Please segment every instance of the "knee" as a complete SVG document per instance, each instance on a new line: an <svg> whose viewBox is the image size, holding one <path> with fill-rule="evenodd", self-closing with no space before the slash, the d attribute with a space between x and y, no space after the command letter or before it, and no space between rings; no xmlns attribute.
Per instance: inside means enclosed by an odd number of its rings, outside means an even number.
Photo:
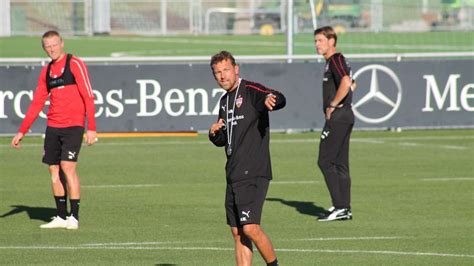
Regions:
<svg viewBox="0 0 474 266"><path fill-rule="evenodd" d="M243 228L232 227L231 230L232 235L235 242L238 243L243 243L245 244L249 242L250 241L249 239L244 233L242 229Z"/></svg>
<svg viewBox="0 0 474 266"><path fill-rule="evenodd" d="M257 224L249 224L243 226L243 232L248 238L253 239L257 238L261 232L261 229L259 225Z"/></svg>
<svg viewBox="0 0 474 266"><path fill-rule="evenodd" d="M76 175L76 164L75 162L61 161L61 169L68 178Z"/></svg>
<svg viewBox="0 0 474 266"><path fill-rule="evenodd" d="M330 167L331 163L330 161L324 158L320 157L317 162L318 165L321 170L326 169Z"/></svg>
<svg viewBox="0 0 474 266"><path fill-rule="evenodd" d="M51 177L51 179L52 183L56 183L60 182L59 167L59 165L51 165L49 166L49 170Z"/></svg>
<svg viewBox="0 0 474 266"><path fill-rule="evenodd" d="M55 174L59 174L59 165L49 165L49 171L51 174L51 175Z"/></svg>
<svg viewBox="0 0 474 266"><path fill-rule="evenodd" d="M240 233L238 228L236 227L231 227L231 232L234 239L238 239L240 237Z"/></svg>

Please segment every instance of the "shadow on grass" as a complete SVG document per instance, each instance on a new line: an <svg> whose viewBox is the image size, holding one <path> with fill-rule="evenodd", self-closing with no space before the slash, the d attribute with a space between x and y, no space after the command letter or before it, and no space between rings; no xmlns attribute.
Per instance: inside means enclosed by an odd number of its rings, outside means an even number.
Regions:
<svg viewBox="0 0 474 266"><path fill-rule="evenodd" d="M312 202L295 201L280 199L282 198L268 198L265 200L270 201L272 201L279 202L285 205L295 208L299 213L307 215L314 216L319 218L325 214L327 214L327 210L320 206L316 205Z"/></svg>
<svg viewBox="0 0 474 266"><path fill-rule="evenodd" d="M51 220L51 217L55 216L57 213L56 209L52 208L40 207L34 207L22 205L11 205L12 209L8 212L4 214L0 215L0 218L5 218L9 216L20 214L24 212L26 212L30 219L33 220L37 220L44 221L46 222Z"/></svg>

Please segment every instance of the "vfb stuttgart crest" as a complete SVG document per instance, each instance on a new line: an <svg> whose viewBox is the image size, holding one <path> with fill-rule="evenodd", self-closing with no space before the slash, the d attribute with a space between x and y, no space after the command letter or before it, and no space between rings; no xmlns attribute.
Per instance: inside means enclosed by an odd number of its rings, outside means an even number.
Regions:
<svg viewBox="0 0 474 266"><path fill-rule="evenodd" d="M243 98L240 94L236 100L236 107L239 108L240 108L243 103Z"/></svg>

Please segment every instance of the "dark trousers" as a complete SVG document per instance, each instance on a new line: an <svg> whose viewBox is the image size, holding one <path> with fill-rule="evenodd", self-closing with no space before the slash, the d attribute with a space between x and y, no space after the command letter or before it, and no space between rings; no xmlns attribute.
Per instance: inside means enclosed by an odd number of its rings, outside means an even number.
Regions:
<svg viewBox="0 0 474 266"><path fill-rule="evenodd" d="M332 203L335 208L351 208L351 179L349 171L349 146L351 131L352 133L353 123L341 122L331 120L326 121L321 137L319 152L318 165L324 176L331 197Z"/></svg>

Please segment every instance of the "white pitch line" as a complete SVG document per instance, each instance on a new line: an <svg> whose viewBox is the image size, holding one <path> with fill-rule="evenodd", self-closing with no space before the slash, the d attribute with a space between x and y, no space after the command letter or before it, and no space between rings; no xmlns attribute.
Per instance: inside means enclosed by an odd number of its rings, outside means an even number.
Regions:
<svg viewBox="0 0 474 266"><path fill-rule="evenodd" d="M151 43L160 43L183 44L193 44L216 45L254 46L270 47L281 46L285 46L287 42L279 41L265 41L233 40L211 39L176 38L145 38L141 37L129 38L123 38L119 37L114 39L106 38L88 38L87 41L111 42L109 41L117 42L121 41L128 42L132 41L136 42ZM438 45L418 45L396 44L391 45L398 49L414 50L413 49L425 50L428 48L432 49L445 50L457 49L464 50L472 50L471 46L460 45L456 46ZM355 48L378 49L386 49L386 45L376 44L346 44L345 47ZM311 47L315 46L311 42L295 41L293 46L302 47Z"/></svg>
<svg viewBox="0 0 474 266"><path fill-rule="evenodd" d="M466 136L421 136L401 137L374 137L370 138L358 137L360 138L355 137L355 138L351 137L351 141L352 139L365 140L391 140L395 141L400 140L414 140L412 141L421 140L459 140L474 139L474 135L470 135Z"/></svg>
<svg viewBox="0 0 474 266"><path fill-rule="evenodd" d="M123 184L125 185L83 185L80 187L85 188L136 188L153 187L159 187L163 185L159 184L137 184L127 185Z"/></svg>
<svg viewBox="0 0 474 266"><path fill-rule="evenodd" d="M446 177L448 178L426 178L420 179L423 181L474 181L474 177L450 177L452 178Z"/></svg>
<svg viewBox="0 0 474 266"><path fill-rule="evenodd" d="M142 142L114 142L95 144L97 147L97 145L104 146L139 146L146 145L144 146L151 145L198 145L211 144L211 142L207 141L170 141L164 142L154 141L146 142L140 141ZM21 147L42 147L45 145L43 144L38 143L34 144L22 144ZM0 147L10 147L10 144L0 144Z"/></svg>
<svg viewBox="0 0 474 266"><path fill-rule="evenodd" d="M399 143L400 146L418 146L423 145L418 143L404 142Z"/></svg>
<svg viewBox="0 0 474 266"><path fill-rule="evenodd" d="M95 249L110 250L176 250L209 251L233 251L233 248L207 247L147 247L107 246L0 246L0 250L16 249L31 250L39 249L50 250L71 250L86 249L91 250ZM445 253L423 252L407 252L401 251L379 250L345 250L341 249L337 250L323 249L288 249L281 248L274 250L278 252L303 253L342 253L365 254L378 254L395 255L418 256L448 257L474 258L474 255L468 254L453 254Z"/></svg>
<svg viewBox="0 0 474 266"><path fill-rule="evenodd" d="M462 150L464 150L469 149L467 147L463 146L446 145L440 145L437 147L439 147L447 149Z"/></svg>
<svg viewBox="0 0 474 266"><path fill-rule="evenodd" d="M375 250L328 250L320 249L322 250L314 249L275 249L276 251L285 252L295 252L318 253L344 253L367 254L377 254L400 255L423 256L451 257L461 257L474 258L474 255L466 254L454 254L444 253L422 252L407 252L399 251L379 250L381 251Z"/></svg>
<svg viewBox="0 0 474 266"><path fill-rule="evenodd" d="M233 45L240 46L244 45L249 46L257 46L274 47L277 45L286 46L286 42L259 41L246 41L234 40L212 39L206 39L208 40L201 39L179 38L142 38L138 37L136 38L114 38L113 40L109 39L104 39L92 38L87 40L96 41L112 41L117 42L122 41L127 42L134 41L132 42L155 43L160 43L183 44L187 45L192 44L217 45Z"/></svg>
<svg viewBox="0 0 474 266"><path fill-rule="evenodd" d="M155 241L147 242L126 242L92 243L82 244L79 246L129 246L152 245L175 244L195 244L199 243L206 244L219 242L220 243L225 242L221 240L215 241L168 241L162 242L164 241L153 242ZM321 238L295 239L284 239L285 242L292 241L336 241L357 240L379 240L402 239L412 238L410 237L401 237L393 236L395 237L381 236L376 236L374 237L343 237Z"/></svg>
<svg viewBox="0 0 474 266"><path fill-rule="evenodd" d="M408 238L409 237L387 237L382 236L378 237L343 237L323 238L314 238L302 239L298 239L296 240L303 241L338 241L357 240L392 240Z"/></svg>
<svg viewBox="0 0 474 266"><path fill-rule="evenodd" d="M167 54L175 56L178 53L184 54L185 53L193 54L200 53L205 53L209 51L209 49L174 49L172 50L147 50L125 51L119 51L113 52L109 55L112 57L136 56L151 55L158 55L156 54L165 55Z"/></svg>
<svg viewBox="0 0 474 266"><path fill-rule="evenodd" d="M351 141L358 142L387 143L384 141L404 141L409 140L413 141L434 140L467 140L474 139L474 135L472 136L430 136L408 137L395 137L363 138L352 137ZM101 143L95 144L102 146L126 146L149 145L207 145L212 144L208 141L143 141L139 142L115 142ZM313 137L315 138L287 139L276 139L269 141L272 143L314 143L319 142L319 137ZM37 143L35 144L22 144L22 147L37 147L45 145L41 143ZM0 144L0 147L10 147L10 144ZM466 148L461 146L445 145L443 146L448 147L458 147Z"/></svg>
<svg viewBox="0 0 474 266"><path fill-rule="evenodd" d="M184 49L150 50L141 50L119 51L111 52L110 57L140 56L153 55L174 55L177 53L182 53L180 54L188 53L192 54L208 52L212 48L206 49ZM210 41L198 42L196 43L214 45L220 43L224 45L230 45L241 46L240 48L250 45L253 47L257 46L266 47L266 49L274 49L275 51L287 43L281 42L251 42L253 43L235 41L231 42L227 41L219 41L214 40ZM421 50L425 51L428 47L435 50L443 50L450 51L454 49L463 50L469 50L473 48L469 46L459 46L455 47L449 46L433 46L429 47L423 46L412 46L398 45L392 47L401 50ZM357 48L386 50L386 45L344 45L348 48ZM313 44L295 42L294 47L313 47ZM184 43L190 43L189 40L185 40ZM180 43L181 41L177 42L169 42L172 43ZM154 41L155 43L160 41Z"/></svg>
<svg viewBox="0 0 474 266"><path fill-rule="evenodd" d="M205 247L143 247L113 246L0 246L0 250L5 249L33 249L68 250L84 249L89 250L98 249L113 250L202 250L227 251L232 251L235 249L231 248Z"/></svg>
<svg viewBox="0 0 474 266"><path fill-rule="evenodd" d="M406 142L402 142L398 144L401 146L414 147L423 146L437 148L449 149L458 150L465 150L468 148L463 146L447 145L440 145L426 144L418 143Z"/></svg>
<svg viewBox="0 0 474 266"><path fill-rule="evenodd" d="M411 45L395 44L390 46L393 48L401 50L414 50L414 49L426 51L426 49L441 50L452 50L456 49L465 50L470 50L473 48L470 46L456 46L456 48L448 46L449 45L429 45L425 46L421 45ZM380 45L374 44L376 45L368 44L345 44L344 46L352 48L378 49L386 50L388 46L384 45Z"/></svg>
<svg viewBox="0 0 474 266"><path fill-rule="evenodd" d="M367 143L378 144L385 144L386 142L382 140L374 139L366 139L358 138L360 139L355 138L350 140L352 141L351 142Z"/></svg>
<svg viewBox="0 0 474 266"><path fill-rule="evenodd" d="M96 243L82 244L79 246L86 246L84 247L91 246L89 247L100 246L124 246L143 245L155 245L174 244L184 244L191 243L193 242L175 241L173 242L135 242L115 243Z"/></svg>
<svg viewBox="0 0 474 266"><path fill-rule="evenodd" d="M206 244L219 242L220 243L225 242L221 240L217 241L168 241L162 242L164 241L153 242L155 241L149 242L126 242L92 243L82 244L78 246L129 246L152 245L177 244L193 244L202 243ZM412 238L410 237L401 237L393 236L395 237L379 236L374 237L343 237L321 238L297 239L284 239L285 242L292 241L336 241L357 240L382 240L401 239Z"/></svg>

